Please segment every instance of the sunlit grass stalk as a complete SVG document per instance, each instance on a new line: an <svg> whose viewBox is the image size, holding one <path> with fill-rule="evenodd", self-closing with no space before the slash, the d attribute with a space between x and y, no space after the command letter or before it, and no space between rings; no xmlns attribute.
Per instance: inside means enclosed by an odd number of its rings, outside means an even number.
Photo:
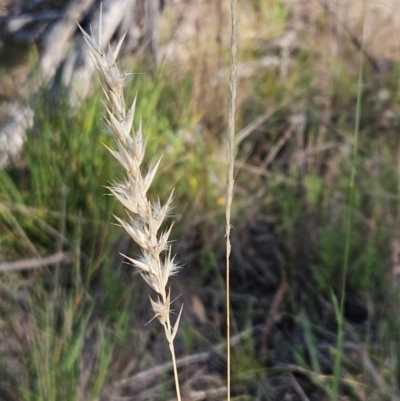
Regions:
<svg viewBox="0 0 400 401"><path fill-rule="evenodd" d="M167 216L170 209L172 198L172 193L165 205L161 206L160 201L150 201L147 196L147 192L156 173L160 160L145 174L141 168L145 153L145 145L142 134L142 122L136 131L132 128L135 109L136 98L130 107L126 107L123 89L129 75L121 72L116 61L124 36L114 48L109 48L106 52L102 47L102 17L100 12L100 18L97 39L93 34L89 35L81 28L84 37L89 47L92 59L100 75L104 94L106 111L105 116L108 133L114 137L116 147L108 150L124 168L126 172L126 178L121 182L116 182L108 188L126 209L128 215L126 220L116 217L118 221L136 243L141 247L142 256L137 259L122 255L135 266L148 285L158 294L156 299L150 298L151 305L156 317L163 326L172 357L177 398L181 400L175 354L173 341L176 335L182 310L182 308L173 326L170 319L171 308L170 291L167 287L169 277L175 274L180 269L171 255L171 248L168 240L172 225L164 233L159 233L160 228Z"/></svg>
<svg viewBox="0 0 400 401"><path fill-rule="evenodd" d="M236 24L237 16L237 0L231 0L231 51L230 74L229 102L228 107L228 127L226 145L227 143L227 158L228 166L227 185L226 208L226 307L227 349L227 400L229 401L231 397L231 375L230 334L230 259L231 245L230 241L231 219L231 209L233 197L234 183L234 147L235 125L235 119L237 79L237 28Z"/></svg>
<svg viewBox="0 0 400 401"><path fill-rule="evenodd" d="M343 350L343 335L344 309L346 293L346 283L349 265L349 261L351 245L351 234L353 218L355 195L355 180L357 164L358 148L361 112L361 108L363 89L364 57L364 42L365 20L365 0L363 3L363 12L364 20L362 37L362 41L360 53L360 65L358 78L357 95L356 115L354 133L354 139L352 155L352 161L349 186L349 205L347 217L346 240L342 276L340 299L340 303L337 313L338 330L337 341L337 351L334 364L334 377L331 395L331 401L336 401L337 399L340 377L340 373Z"/></svg>

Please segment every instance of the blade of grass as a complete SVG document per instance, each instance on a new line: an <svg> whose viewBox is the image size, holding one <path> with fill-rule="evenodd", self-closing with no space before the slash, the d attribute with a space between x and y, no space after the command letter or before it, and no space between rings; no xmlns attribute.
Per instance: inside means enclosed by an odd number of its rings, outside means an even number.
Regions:
<svg viewBox="0 0 400 401"><path fill-rule="evenodd" d="M357 164L358 146L361 112L361 105L363 90L364 54L364 40L365 26L366 4L363 0L363 27L362 40L360 54L360 65L358 79L356 114L353 149L352 154L352 162L349 189L349 205L347 218L346 239L342 277L340 300L340 306L337 315L338 324L337 347L337 351L334 364L334 377L331 395L331 401L337 401L343 347L343 324L346 282L349 265L349 259L351 247L351 235L355 195L355 180Z"/></svg>
<svg viewBox="0 0 400 401"><path fill-rule="evenodd" d="M319 361L318 355L318 351L315 338L312 330L311 323L307 315L303 309L300 314L300 318L303 324L305 339L306 344L310 358L312 367L314 371L318 373L322 373L321 367Z"/></svg>
<svg viewBox="0 0 400 401"><path fill-rule="evenodd" d="M20 205L24 205L24 200L22 195L20 191L17 186L7 173L2 169L0 169L0 186L5 189L0 191L0 196L1 198L10 202L14 202Z"/></svg>

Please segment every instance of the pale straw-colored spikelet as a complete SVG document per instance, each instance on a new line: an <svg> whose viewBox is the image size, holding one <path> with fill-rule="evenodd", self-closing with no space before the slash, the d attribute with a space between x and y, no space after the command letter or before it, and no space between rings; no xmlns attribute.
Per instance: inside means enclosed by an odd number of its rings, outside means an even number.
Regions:
<svg viewBox="0 0 400 401"><path fill-rule="evenodd" d="M146 282L158 295L156 299L150 298L150 302L156 317L164 327L166 335L171 351L173 360L175 360L173 349L173 340L176 335L182 308L173 327L170 321L170 292L167 288L168 278L176 273L179 268L171 254L171 250L168 240L172 225L164 233L159 233L159 229L166 218L170 209L172 193L165 205L161 206L159 200L152 202L147 198L147 192L156 173L160 160L144 175L141 166L145 152L145 146L142 134L142 125L140 121L139 128L135 131L132 126L135 109L136 98L130 108L126 108L123 89L128 75L121 72L116 62L124 37L120 40L116 46L105 51L102 46L101 16L97 39L93 34L89 35L80 27L89 48L92 59L100 75L103 90L106 98L105 105L106 109L105 118L108 132L115 138L115 149L108 149L126 171L126 178L121 182L115 182L109 189L127 210L128 218L124 220L117 217L118 221L131 237L140 247L142 251L141 257L134 259L124 255L137 269Z"/></svg>

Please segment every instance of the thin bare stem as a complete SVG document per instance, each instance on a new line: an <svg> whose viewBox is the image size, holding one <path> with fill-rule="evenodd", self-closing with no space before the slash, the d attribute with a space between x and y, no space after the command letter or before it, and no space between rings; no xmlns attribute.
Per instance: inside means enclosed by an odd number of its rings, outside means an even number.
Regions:
<svg viewBox="0 0 400 401"><path fill-rule="evenodd" d="M231 0L231 52L230 75L229 103L228 108L228 117L227 150L228 171L227 182L226 211L226 317L227 339L227 400L231 400L231 354L230 350L231 346L230 341L231 332L230 327L230 261L231 245L230 241L231 219L231 210L233 197L234 183L234 147L235 125L236 88L237 84L237 59L236 61L237 45L236 41L237 35L237 28L236 24L237 14L237 0Z"/></svg>
<svg viewBox="0 0 400 401"><path fill-rule="evenodd" d="M181 399L180 390L179 379L177 370L177 366L175 353L173 341L169 343L170 348L173 366L174 376L176 390L177 396L178 401L182 400Z"/></svg>

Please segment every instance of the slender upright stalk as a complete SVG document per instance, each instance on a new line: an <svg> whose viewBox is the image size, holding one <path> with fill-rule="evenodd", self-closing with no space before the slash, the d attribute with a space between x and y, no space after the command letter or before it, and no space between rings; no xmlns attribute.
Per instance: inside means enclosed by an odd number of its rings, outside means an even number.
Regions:
<svg viewBox="0 0 400 401"><path fill-rule="evenodd" d="M228 172L227 179L226 214L226 307L227 349L227 401L231 399L231 350L230 339L231 335L230 328L230 259L231 245L230 241L231 219L231 211L234 186L234 146L235 124L236 88L237 84L237 63L236 59L237 47L237 28L236 24L237 14L237 0L231 0L231 51L230 74L229 102L228 109L228 114L227 149Z"/></svg>
<svg viewBox="0 0 400 401"><path fill-rule="evenodd" d="M176 358L175 353L173 341L172 340L169 344L172 359L174 375L175 385L177 396L177 400L180 401L181 401L180 389L179 378L177 368Z"/></svg>
<svg viewBox="0 0 400 401"><path fill-rule="evenodd" d="M346 283L349 264L349 259L351 247L351 233L353 218L353 214L355 190L355 180L357 164L358 148L358 142L360 126L361 108L363 89L364 57L364 43L365 21L365 9L366 5L364 0L363 3L363 13L364 19L360 57L360 64L358 80L357 102L356 109L356 116L354 132L354 139L352 155L352 162L349 186L349 205L347 217L346 235L346 239L342 277L340 298L338 322L337 352L335 357L334 368L334 377L330 400L333 401L337 401L341 364L343 349L343 333L344 311L346 292Z"/></svg>
<svg viewBox="0 0 400 401"><path fill-rule="evenodd" d="M100 19L97 37L88 34L81 28L84 38L88 44L93 62L100 76L105 99L104 103L106 108L105 118L107 131L115 140L114 149L109 148L110 152L123 167L126 173L124 180L120 182L115 182L108 188L111 192L122 204L126 208L127 220L116 217L120 224L141 248L142 255L136 259L123 255L128 261L134 265L148 285L157 295L155 299L150 297L150 302L155 316L164 328L172 358L177 399L181 400L176 360L173 342L178 329L182 307L173 327L170 320L170 289L167 290L168 278L178 272L179 267L171 256L171 248L168 240L172 225L162 233L158 232L168 214L172 200L172 194L163 206L157 201L150 201L147 196L147 192L156 173L160 160L145 174L142 165L145 153L145 146L142 133L142 126L141 121L137 130L133 130L136 98L129 108L125 105L124 90L127 74L121 72L116 61L123 42L123 36L116 46L105 51L102 46L102 12L100 12Z"/></svg>

